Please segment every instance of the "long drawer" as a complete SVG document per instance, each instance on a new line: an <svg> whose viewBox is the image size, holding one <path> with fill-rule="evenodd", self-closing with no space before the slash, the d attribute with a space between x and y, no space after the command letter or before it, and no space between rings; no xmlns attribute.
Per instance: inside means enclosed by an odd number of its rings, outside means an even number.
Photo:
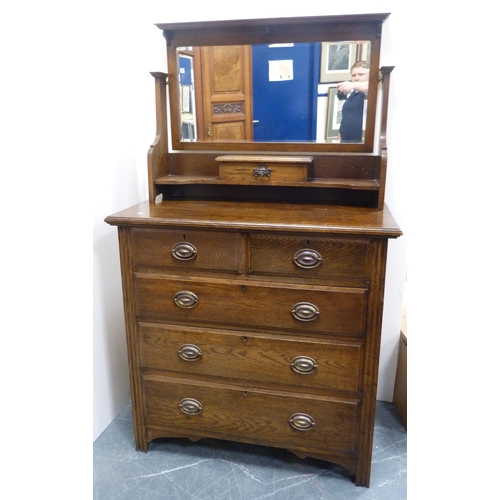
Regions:
<svg viewBox="0 0 500 500"><path fill-rule="evenodd" d="M143 266L174 268L178 270L211 270L238 273L243 269L244 248L242 235L235 232L207 231L186 231L171 229L134 229L132 233L133 249L133 259L134 267Z"/></svg>
<svg viewBox="0 0 500 500"><path fill-rule="evenodd" d="M295 286L282 283L260 283L250 282L243 284L225 280L175 279L139 273L136 277L136 292L137 314L141 317L161 318L172 321L181 321L187 324L210 324L277 329L362 336L365 329L365 310L368 290L361 288L338 288L323 286Z"/></svg>
<svg viewBox="0 0 500 500"><path fill-rule="evenodd" d="M221 377L273 384L288 385L293 388L301 387L334 390L358 391L360 382L360 371L363 351L361 343L313 340L299 340L272 335L210 330L169 325L139 324L139 346L141 367L214 377Z"/></svg>
<svg viewBox="0 0 500 500"><path fill-rule="evenodd" d="M359 400L353 400L303 396L291 393L283 393L248 389L243 386L235 386L205 383L195 383L182 379L147 375L143 377L143 385L145 393L145 420L147 426L164 428L170 432L177 431L197 436L244 439L250 442L273 443L273 446L297 449L335 450L354 451L355 432Z"/></svg>

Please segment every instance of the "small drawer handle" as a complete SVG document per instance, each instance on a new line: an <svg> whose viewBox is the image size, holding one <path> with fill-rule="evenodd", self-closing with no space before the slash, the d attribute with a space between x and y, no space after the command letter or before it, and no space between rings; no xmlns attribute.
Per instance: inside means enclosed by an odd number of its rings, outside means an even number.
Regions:
<svg viewBox="0 0 500 500"><path fill-rule="evenodd" d="M172 248L171 252L172 256L178 260L184 261L188 261L194 259L197 255L197 251L196 247L192 244L187 242L180 242L175 244Z"/></svg>
<svg viewBox="0 0 500 500"><path fill-rule="evenodd" d="M191 344L184 344L179 348L178 355L182 360L187 361L196 361L202 359L202 350L198 346Z"/></svg>
<svg viewBox="0 0 500 500"><path fill-rule="evenodd" d="M180 291L175 294L174 299L175 304L179 307L184 308L193 308L197 306L199 301L197 295L192 292L183 290L185 291Z"/></svg>
<svg viewBox="0 0 500 500"><path fill-rule="evenodd" d="M289 423L292 428L299 431L306 431L310 430L314 428L316 424L314 418L307 414L303 413L294 413L289 419Z"/></svg>
<svg viewBox="0 0 500 500"><path fill-rule="evenodd" d="M254 177L271 177L272 169L266 166L263 166L259 167L254 167Z"/></svg>
<svg viewBox="0 0 500 500"><path fill-rule="evenodd" d="M201 413L203 409L202 404L198 400L190 398L185 398L180 401L179 406L181 412L187 415L196 415Z"/></svg>
<svg viewBox="0 0 500 500"><path fill-rule="evenodd" d="M290 364L290 368L296 373L303 375L314 373L318 368L318 364L314 359L307 356L297 356L292 360Z"/></svg>
<svg viewBox="0 0 500 500"><path fill-rule="evenodd" d="M295 304L291 312L292 316L299 321L313 321L319 316L320 312L318 308L313 304L306 302L301 302L296 304Z"/></svg>
<svg viewBox="0 0 500 500"><path fill-rule="evenodd" d="M301 249L294 254L293 260L294 264L298 267L305 269L312 269L317 267L321 264L323 260L321 254L315 250L307 249Z"/></svg>

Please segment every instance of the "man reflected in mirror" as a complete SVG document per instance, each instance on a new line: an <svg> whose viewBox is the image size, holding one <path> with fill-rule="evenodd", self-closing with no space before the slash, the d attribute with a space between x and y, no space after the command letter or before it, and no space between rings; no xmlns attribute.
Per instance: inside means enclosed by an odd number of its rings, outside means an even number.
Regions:
<svg viewBox="0 0 500 500"><path fill-rule="evenodd" d="M342 109L342 117L339 132L340 138L340 142L361 142L363 130L364 105L368 90L369 70L366 61L358 61L351 67L351 81L346 81L339 84L337 96L340 100L345 100Z"/></svg>

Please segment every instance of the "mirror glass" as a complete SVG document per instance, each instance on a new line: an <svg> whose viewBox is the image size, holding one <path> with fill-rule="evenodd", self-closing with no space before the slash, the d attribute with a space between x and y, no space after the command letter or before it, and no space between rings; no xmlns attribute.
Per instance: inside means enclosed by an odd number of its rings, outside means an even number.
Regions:
<svg viewBox="0 0 500 500"><path fill-rule="evenodd" d="M182 142L233 142L336 143L364 143L371 45L369 41L318 42L190 47L177 48L177 57L179 77L179 105L180 113L179 136Z"/></svg>

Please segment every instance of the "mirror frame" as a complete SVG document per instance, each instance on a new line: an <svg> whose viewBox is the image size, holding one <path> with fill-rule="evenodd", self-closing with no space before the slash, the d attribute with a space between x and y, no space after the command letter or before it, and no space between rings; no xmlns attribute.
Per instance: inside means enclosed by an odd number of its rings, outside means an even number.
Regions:
<svg viewBox="0 0 500 500"><path fill-rule="evenodd" d="M172 150L195 151L266 151L304 153L325 152L373 152L379 78L381 34L382 24L389 15L388 13L355 15L237 20L174 23L155 24L163 32L167 45L167 59ZM311 42L337 42L362 40L371 42L370 67L376 70L370 72L365 137L365 141L361 143L266 142L181 141L180 126L173 125L181 122L179 71L177 59L177 48L191 46L242 45Z"/></svg>

